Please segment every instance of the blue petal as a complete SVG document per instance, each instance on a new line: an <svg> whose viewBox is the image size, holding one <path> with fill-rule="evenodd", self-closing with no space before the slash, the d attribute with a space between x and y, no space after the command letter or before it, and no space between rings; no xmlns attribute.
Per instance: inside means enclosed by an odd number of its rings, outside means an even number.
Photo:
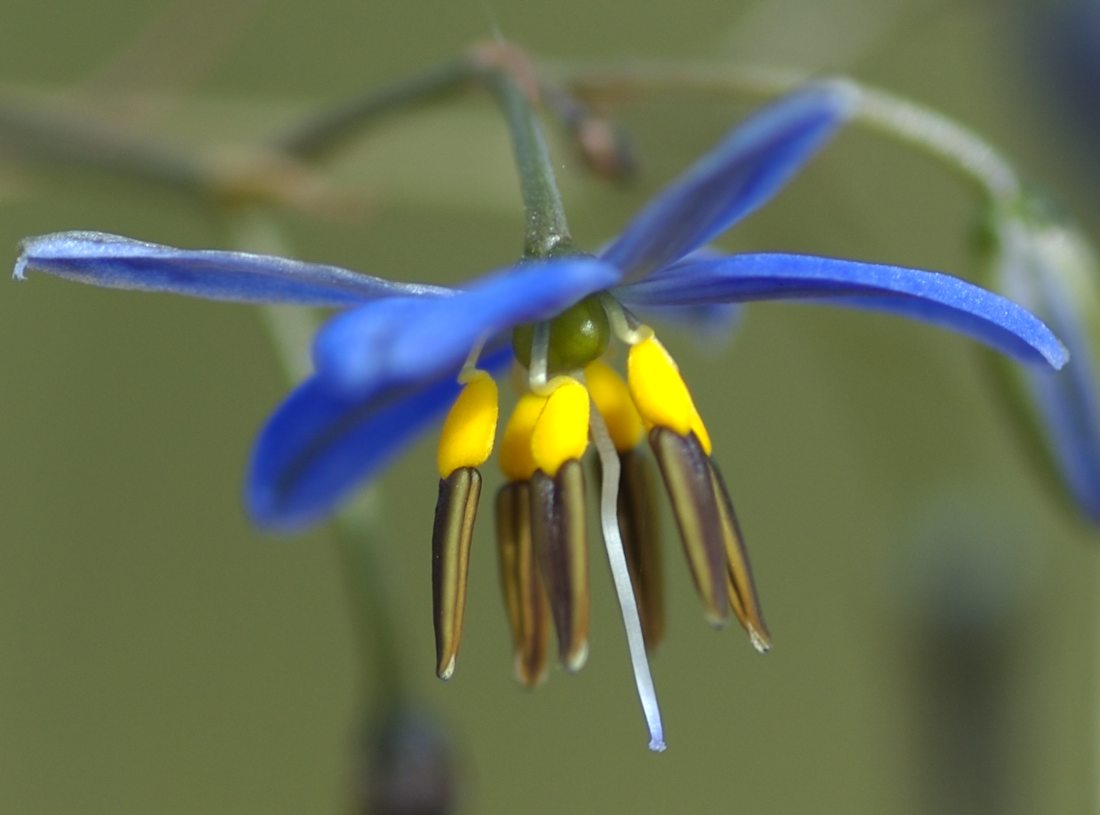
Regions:
<svg viewBox="0 0 1100 815"><path fill-rule="evenodd" d="M356 486L377 474L387 463L451 405L461 389L452 370L433 381L401 385L383 384L364 398L334 392L316 376L299 385L270 418L257 439L246 483L246 504L255 522L265 528L289 532L321 519ZM511 357L507 349L483 359L480 368L495 370Z"/></svg>
<svg viewBox="0 0 1100 815"><path fill-rule="evenodd" d="M644 281L619 288L615 292L627 305L696 305L705 303L784 299L818 299L830 304L858 307L894 313L944 326L968 335L1010 355L1029 362L1046 362L1058 369L1069 359L1065 347L1039 319L1013 302L981 288L945 274L838 259L810 256L775 254L741 254L714 260L684 261Z"/></svg>
<svg viewBox="0 0 1100 815"><path fill-rule="evenodd" d="M23 240L14 272L15 279L24 279L26 270L39 271L76 281L113 288L174 293L209 299L239 302L280 303L335 307L353 305L378 298L398 296L444 296L452 292L441 287L397 283L331 266L306 263L280 257L226 251L177 249L98 232L63 232Z"/></svg>
<svg viewBox="0 0 1100 815"><path fill-rule="evenodd" d="M854 110L859 95L850 85L834 82L809 87L768 106L731 133L714 151L704 157L653 201L627 227L619 238L601 256L620 268L627 280L636 280L670 264L702 246L769 200L827 141Z"/></svg>
<svg viewBox="0 0 1100 815"><path fill-rule="evenodd" d="M319 331L314 348L314 361L319 375L344 392L366 392L379 380L410 382L459 366L477 340L490 337L517 325L551 317L589 294L606 288L618 280L617 270L593 258L577 257L525 263L479 279L468 289L450 298L422 299L397 298L377 301L337 316Z"/></svg>

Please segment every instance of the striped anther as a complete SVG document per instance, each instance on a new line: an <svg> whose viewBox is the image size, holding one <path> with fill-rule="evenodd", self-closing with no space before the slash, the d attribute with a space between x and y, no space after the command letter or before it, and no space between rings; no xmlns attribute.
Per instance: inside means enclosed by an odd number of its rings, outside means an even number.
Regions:
<svg viewBox="0 0 1100 815"><path fill-rule="evenodd" d="M721 626L728 622L730 609L727 588L727 567L722 517L716 501L708 457L694 434L683 436L665 427L654 427L650 433L650 442L663 477L692 575L704 607L705 616L712 625Z"/></svg>
<svg viewBox="0 0 1100 815"><path fill-rule="evenodd" d="M445 681L452 676L460 643L465 605L470 545L481 484L481 476L475 468L463 467L456 470L440 482L433 529L432 552L433 613L435 632L437 663L437 675Z"/></svg>
<svg viewBox="0 0 1100 815"><path fill-rule="evenodd" d="M771 636L765 623L756 589L749 557L727 488L717 466L710 461L710 472L723 530L728 567L727 574L727 587L729 599L735 615L748 634L755 649L764 654L771 648Z"/></svg>
<svg viewBox="0 0 1100 815"><path fill-rule="evenodd" d="M650 460L639 449L619 453L621 471L618 498L618 522L647 650L652 653L663 640L665 623L664 614L663 576L659 536L659 521L656 509L654 476Z"/></svg>
<svg viewBox="0 0 1100 815"><path fill-rule="evenodd" d="M587 658L590 596L589 592L584 469L576 459L564 463L553 477L540 470L531 479L531 524L536 555L547 592L558 640L560 661L567 670L574 672L582 668Z"/></svg>
<svg viewBox="0 0 1100 815"><path fill-rule="evenodd" d="M533 688L542 682L547 673L550 612L547 597L538 573L531 531L531 510L530 487L526 482L513 482L503 486L496 497L496 527L501 585L512 634L516 678L524 687Z"/></svg>

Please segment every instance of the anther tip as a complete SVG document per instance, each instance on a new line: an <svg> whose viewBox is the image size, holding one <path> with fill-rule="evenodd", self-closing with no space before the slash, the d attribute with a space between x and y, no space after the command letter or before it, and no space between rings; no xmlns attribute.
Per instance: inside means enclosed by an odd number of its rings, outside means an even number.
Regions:
<svg viewBox="0 0 1100 815"><path fill-rule="evenodd" d="M448 681L454 673L456 660L453 654L446 663L437 667L437 674L438 678L444 681Z"/></svg>
<svg viewBox="0 0 1100 815"><path fill-rule="evenodd" d="M748 632L750 639L752 645L758 653L765 654L771 649L772 645L770 637L754 628L749 628Z"/></svg>
<svg viewBox="0 0 1100 815"><path fill-rule="evenodd" d="M541 685L546 678L547 672L544 664L533 668L524 658L523 654L516 654L514 661L514 673L517 681L526 689L533 690Z"/></svg>
<svg viewBox="0 0 1100 815"><path fill-rule="evenodd" d="M724 612L712 607L704 608L704 617L708 624L717 629L722 629L728 626L730 619L728 608Z"/></svg>
<svg viewBox="0 0 1100 815"><path fill-rule="evenodd" d="M565 656L564 663L565 670L571 673L576 673L586 664L589 653L589 648L587 640L574 646L570 653Z"/></svg>

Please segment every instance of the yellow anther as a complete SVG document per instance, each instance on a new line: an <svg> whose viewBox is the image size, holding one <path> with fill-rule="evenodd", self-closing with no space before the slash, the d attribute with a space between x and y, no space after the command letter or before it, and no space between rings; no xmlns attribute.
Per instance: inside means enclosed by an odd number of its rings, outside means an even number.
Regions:
<svg viewBox="0 0 1100 815"><path fill-rule="evenodd" d="M626 383L616 371L601 361L596 361L585 367L585 379L588 391L606 425L616 449L621 453L634 449L640 442L644 434L643 422L633 401Z"/></svg>
<svg viewBox="0 0 1100 815"><path fill-rule="evenodd" d="M497 386L491 377L483 371L476 371L471 374L447 416L440 437L437 455L437 465L442 478L447 478L456 470L463 467L478 467L488 459L493 447L499 408Z"/></svg>
<svg viewBox="0 0 1100 815"><path fill-rule="evenodd" d="M538 467L532 453L532 438L536 422L547 401L547 397L526 392L519 400L504 430L500 447L500 465L506 477L512 482L528 481Z"/></svg>
<svg viewBox="0 0 1100 815"><path fill-rule="evenodd" d="M531 438L531 452L537 468L554 477L564 462L581 459L587 447L589 423L589 396L587 390L578 381L562 377L559 384L548 397L544 406L536 421Z"/></svg>
<svg viewBox="0 0 1100 815"><path fill-rule="evenodd" d="M709 435L696 409L690 394L675 362L655 336L631 346L628 359L628 384L634 403L647 426L667 427L682 436L686 436L693 431L708 456L712 449Z"/></svg>

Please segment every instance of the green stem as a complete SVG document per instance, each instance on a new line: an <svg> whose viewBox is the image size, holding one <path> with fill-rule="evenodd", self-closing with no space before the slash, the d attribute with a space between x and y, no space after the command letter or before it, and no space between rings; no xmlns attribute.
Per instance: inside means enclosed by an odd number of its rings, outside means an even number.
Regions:
<svg viewBox="0 0 1100 815"><path fill-rule="evenodd" d="M982 194L994 201L1010 200L1019 194L1021 185L1009 163L987 140L941 113L883 90L867 86L849 78L848 82L860 92L861 101L854 118L855 122L921 150L941 160L970 183L976 184ZM788 70L675 63L637 62L618 65L576 67L560 66L556 70L562 81L582 97L618 98L656 90L678 91L689 90L770 98L793 90L814 79L802 73Z"/></svg>
<svg viewBox="0 0 1100 815"><path fill-rule="evenodd" d="M511 77L502 71L492 71L487 76L487 82L505 116L511 137L525 211L525 256L535 258L547 257L572 249L572 242L547 147L533 109L527 97Z"/></svg>

